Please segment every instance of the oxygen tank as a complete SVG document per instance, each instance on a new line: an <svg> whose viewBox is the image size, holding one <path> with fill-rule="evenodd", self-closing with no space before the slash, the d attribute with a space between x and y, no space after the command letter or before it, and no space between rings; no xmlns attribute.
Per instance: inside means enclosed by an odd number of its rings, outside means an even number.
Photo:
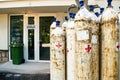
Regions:
<svg viewBox="0 0 120 80"><path fill-rule="evenodd" d="M67 45L67 80L75 80L75 37L74 24L74 14L73 13L69 13L70 17L69 22L68 20L68 25L66 29Z"/></svg>
<svg viewBox="0 0 120 80"><path fill-rule="evenodd" d="M118 18L117 13L113 8L111 4L112 0L107 0L108 4L108 6L105 11L104 11L102 15L101 26L101 33L102 33L101 37L102 47L101 46L102 50L102 52L101 50L102 54L102 80L118 80L118 58L119 42L118 29L117 22Z"/></svg>
<svg viewBox="0 0 120 80"><path fill-rule="evenodd" d="M76 62L75 67L75 80L92 80L92 59L91 48L92 50L91 43L91 38L92 34L90 26L91 14L85 7L84 5L84 1L83 0L79 2L80 4L80 9L76 14L74 22L75 26L75 64Z"/></svg>
<svg viewBox="0 0 120 80"><path fill-rule="evenodd" d="M60 21L56 21L56 28L52 31L51 36L52 40L51 45L52 49L51 52L50 56L51 54L51 61L50 63L51 67L51 71L50 69L51 73L50 72L51 76L51 80L65 80L65 36L63 31L61 27L60 26Z"/></svg>
<svg viewBox="0 0 120 80"><path fill-rule="evenodd" d="M92 5L88 6L90 7L91 19L90 25L92 30L92 38L91 42L92 50L92 58L91 56L92 60L92 70L93 68L92 75L92 80L99 80L99 30L98 19L94 13L94 6Z"/></svg>
<svg viewBox="0 0 120 80"><path fill-rule="evenodd" d="M54 48L55 47L51 46L53 41L51 40L54 38L51 37L52 33L51 35L52 31L56 28L56 18L54 17L52 24L50 26L50 61L52 61L52 57L55 55L52 55L52 51ZM52 72L52 65L50 65L50 72ZM51 78L52 80L52 75Z"/></svg>

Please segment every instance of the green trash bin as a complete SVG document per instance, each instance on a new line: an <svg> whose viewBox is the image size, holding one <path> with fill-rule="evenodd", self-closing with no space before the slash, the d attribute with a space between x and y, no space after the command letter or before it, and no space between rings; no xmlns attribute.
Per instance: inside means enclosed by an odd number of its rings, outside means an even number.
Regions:
<svg viewBox="0 0 120 80"><path fill-rule="evenodd" d="M13 64L19 64L24 63L23 52L23 44L17 43L15 44L10 45L11 49L12 59Z"/></svg>

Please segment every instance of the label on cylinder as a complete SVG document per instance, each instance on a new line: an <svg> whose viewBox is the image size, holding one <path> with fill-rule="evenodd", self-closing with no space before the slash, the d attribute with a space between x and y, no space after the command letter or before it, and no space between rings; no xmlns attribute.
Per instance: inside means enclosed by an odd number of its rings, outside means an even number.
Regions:
<svg viewBox="0 0 120 80"><path fill-rule="evenodd" d="M87 30L81 30L83 31L78 31L77 34L77 38L78 42L80 40L88 40L89 38L89 31Z"/></svg>
<svg viewBox="0 0 120 80"><path fill-rule="evenodd" d="M91 43L96 44L97 44L98 40L98 36L96 35L92 35L92 38Z"/></svg>

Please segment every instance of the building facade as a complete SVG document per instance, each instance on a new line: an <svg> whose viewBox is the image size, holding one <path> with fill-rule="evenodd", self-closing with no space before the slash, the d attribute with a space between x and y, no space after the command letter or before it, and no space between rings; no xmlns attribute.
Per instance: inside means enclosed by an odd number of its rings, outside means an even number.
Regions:
<svg viewBox="0 0 120 80"><path fill-rule="evenodd" d="M75 0L29 0L15 0L10 1L10 0L8 1L0 1L0 62L4 62L12 60L11 54L11 50L9 45L15 41L13 40L19 39L16 41L20 40L24 45L23 49L24 53L24 57L25 61L38 62L42 62L46 61L49 62L49 56L50 56L49 52L44 53L43 49L44 50L45 48L45 51L49 51L49 46L48 44L49 42L46 36L49 36L50 32L48 31L49 29L49 27L53 20L53 16L54 17L58 18L56 19L62 22L61 23L64 21L64 16L68 15L67 12L67 11L71 4L73 4L77 5ZM104 7L104 9L107 5L106 0L88 0L88 5L94 4L92 5L97 5L100 7ZM113 3L113 5L116 11L120 10L118 9L120 2L119 0L114 0ZM99 8L98 8L94 11L99 11ZM46 40L48 41L45 41ZM44 43L46 44L43 44Z"/></svg>

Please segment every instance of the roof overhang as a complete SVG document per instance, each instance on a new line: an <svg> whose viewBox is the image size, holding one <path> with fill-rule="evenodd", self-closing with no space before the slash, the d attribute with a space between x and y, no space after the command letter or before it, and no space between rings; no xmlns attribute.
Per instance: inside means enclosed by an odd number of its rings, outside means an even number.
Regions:
<svg viewBox="0 0 120 80"><path fill-rule="evenodd" d="M0 14L18 14L31 13L50 13L63 12L67 12L67 10L69 6L48 6L46 7L26 7L22 8L24 7L20 8L8 8L0 9Z"/></svg>
<svg viewBox="0 0 120 80"><path fill-rule="evenodd" d="M48 13L63 12L67 12L67 10L70 6L71 4L75 4L76 6L76 4L75 0L68 0L70 1L66 0L50 0L52 1L48 0L36 0L30 1L27 0L23 1L6 1L0 2L0 14L16 14L31 13Z"/></svg>

